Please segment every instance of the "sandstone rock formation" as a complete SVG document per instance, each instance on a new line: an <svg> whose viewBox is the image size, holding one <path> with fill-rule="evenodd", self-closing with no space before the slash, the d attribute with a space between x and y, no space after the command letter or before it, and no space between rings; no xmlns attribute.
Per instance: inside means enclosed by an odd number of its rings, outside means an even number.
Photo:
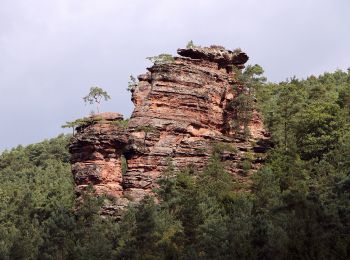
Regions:
<svg viewBox="0 0 350 260"><path fill-rule="evenodd" d="M81 190L89 184L93 185L98 193L106 193L117 198L138 201L146 194L151 193L156 184L156 179L160 177L168 165L170 160L176 170L190 165L199 170L205 166L212 153L213 147L220 144L221 150L221 157L229 171L238 182L249 182L249 172L242 171L241 163L248 158L252 163L252 169L257 168L262 158L259 154L264 152L264 148L258 145L266 138L259 114L255 110L250 126L251 137L247 140L240 137L231 126L230 122L235 119L235 111L229 108L230 102L234 100L242 86L235 79L235 68L242 69L249 56L239 51L232 52L219 46L178 49L180 57L176 57L172 60L158 61L144 74L138 77L139 82L132 90L132 100L135 107L126 129L122 123L122 116L118 114L99 114L101 120L79 128L70 146L72 169L77 186L77 190ZM121 159L125 158L127 170L122 174Z"/></svg>
<svg viewBox="0 0 350 260"><path fill-rule="evenodd" d="M78 192L82 190L90 184L93 185L97 193L102 193L114 196L121 196L123 192L122 181L122 155L124 147L128 141L126 131L114 123L124 119L122 115L118 113L102 113L91 117L91 122L81 126L77 129L78 133L74 138L70 146L71 159L72 165L72 173L73 173Z"/></svg>

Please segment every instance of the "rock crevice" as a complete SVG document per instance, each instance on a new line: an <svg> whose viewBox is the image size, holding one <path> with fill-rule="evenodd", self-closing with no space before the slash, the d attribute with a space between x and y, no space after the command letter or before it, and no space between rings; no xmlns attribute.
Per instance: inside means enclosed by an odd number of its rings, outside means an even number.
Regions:
<svg viewBox="0 0 350 260"><path fill-rule="evenodd" d="M222 158L229 172L240 182L249 182L249 174L243 173L240 164L247 157L247 153L263 152L258 140L267 139L259 114L254 110L252 121L249 126L251 133L249 140L241 140L230 127L229 121L235 120L233 112L227 109L229 104L237 95L232 86L236 81L233 67L240 69L244 68L244 63L248 60L248 56L243 52L226 50L221 47L213 47L200 47L181 49L177 50L180 56L173 60L158 64L148 68L148 72L138 77L139 82L132 91L132 98L135 108L126 128L122 123L123 118L120 114L112 113L97 115L101 120L79 129L72 141L70 147L72 168L78 192L82 190L88 185L93 185L97 193L107 194L122 200L140 200L156 186L156 181L162 174L167 167L170 160L177 171L189 165L200 170L206 165L212 153L213 145L219 143L227 144L236 147L235 151L222 150ZM258 155L252 160L252 169L257 168L261 162ZM123 161L128 165L123 172Z"/></svg>

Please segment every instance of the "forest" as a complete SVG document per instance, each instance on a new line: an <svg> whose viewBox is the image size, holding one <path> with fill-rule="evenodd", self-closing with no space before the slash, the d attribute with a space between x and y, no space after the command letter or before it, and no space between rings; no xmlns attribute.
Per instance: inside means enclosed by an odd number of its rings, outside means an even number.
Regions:
<svg viewBox="0 0 350 260"><path fill-rule="evenodd" d="M72 178L67 147L70 135L61 135L55 138L27 146L19 146L0 154L0 259L349 259L350 252L350 71L337 71L303 79L292 78L280 83L261 83L249 94L254 96L254 107L262 114L265 127L271 134L272 147L269 151L265 165L253 175L250 191L236 189L233 178L224 170L218 151L214 152L204 172L189 168L175 174L171 162L156 191L159 203L152 198L147 197L139 204L130 206L119 221L98 215L104 198L93 196L93 191L88 191L84 196L83 202L77 207L75 203L74 183Z"/></svg>

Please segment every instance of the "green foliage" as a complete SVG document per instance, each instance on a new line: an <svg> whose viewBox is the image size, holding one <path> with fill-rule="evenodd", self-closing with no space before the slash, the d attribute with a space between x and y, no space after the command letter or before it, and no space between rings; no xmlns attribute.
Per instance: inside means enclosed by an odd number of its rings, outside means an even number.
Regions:
<svg viewBox="0 0 350 260"><path fill-rule="evenodd" d="M97 116L89 116L91 117L86 117L69 122L66 122L66 124L61 126L63 128L73 128L73 135L76 128L83 127L99 123L108 123L112 125L114 125L120 128L125 129L128 127L129 120L128 119L124 120L119 120L109 121L105 120L101 117Z"/></svg>
<svg viewBox="0 0 350 260"><path fill-rule="evenodd" d="M252 175L250 192L236 189L236 179L225 171L219 155L224 151L235 152L236 148L222 143L213 144L213 155L205 169L200 171L192 167L178 171L168 158L168 167L160 179L156 191L157 199L147 197L138 204L130 205L118 223L107 217L101 218L100 213L103 197L96 197L88 188L77 208L74 203L75 198L67 148L70 136L63 136L25 147L20 146L0 154L0 259L348 259L350 250L350 135L349 118L350 110L347 93L350 88L350 73L337 71L300 81L294 78L279 84L266 84L254 92L266 126L271 133L274 146L269 152L265 165ZM242 169L249 172L254 156L247 152L242 162ZM136 130L150 133L157 130L151 126L141 126Z"/></svg>
<svg viewBox="0 0 350 260"><path fill-rule="evenodd" d="M0 259L113 259L114 249L118 226L110 220L101 218L99 214L102 200L89 193L84 194L82 204L75 209L75 195L67 148L70 137L61 135L59 137L25 147L20 146L14 149L5 152L0 155Z"/></svg>
<svg viewBox="0 0 350 260"><path fill-rule="evenodd" d="M348 182L349 168L348 137L349 130L348 117L349 109L344 102L344 94L343 90L349 88L350 74L336 70L336 73L326 73L317 78L313 76L301 81L294 78L288 81L277 84L267 84L256 93L264 118L265 124L271 132L276 147L271 152L268 164L255 175L253 188L257 203L256 208L259 219L259 233L255 235L261 245L259 251L260 258L293 258L336 259L348 257L348 246L350 237L344 233L349 231L348 222L343 219L349 217L348 193L344 188Z"/></svg>
<svg viewBox="0 0 350 260"><path fill-rule="evenodd" d="M86 103L93 104L95 103L96 105L97 113L99 113L99 107L102 100L103 98L106 102L107 101L111 98L106 91L101 88L97 87L91 87L90 90L89 94L87 96L83 97L84 102Z"/></svg>
<svg viewBox="0 0 350 260"><path fill-rule="evenodd" d="M247 174L251 168L251 161L246 159L242 161L242 169L245 174Z"/></svg>
<svg viewBox="0 0 350 260"><path fill-rule="evenodd" d="M147 138L150 133L155 133L157 132L157 128L151 125L140 125L135 128L136 131L144 132L144 146L146 143Z"/></svg>
<svg viewBox="0 0 350 260"><path fill-rule="evenodd" d="M102 122L103 119L100 117L96 116L92 116L90 117L86 117L67 122L63 125L60 127L65 128L72 128L73 130L73 136L76 128L83 127L101 122ZM122 126L120 127L124 127L124 125L125 124L121 123Z"/></svg>
<svg viewBox="0 0 350 260"><path fill-rule="evenodd" d="M237 55L242 52L241 48L235 48L233 51L233 53Z"/></svg>
<svg viewBox="0 0 350 260"><path fill-rule="evenodd" d="M75 121L69 121L65 123L67 124L62 125L62 128L74 128L82 126L91 124L95 122L93 118L89 117L85 117L87 118L82 118L74 120Z"/></svg>
<svg viewBox="0 0 350 260"><path fill-rule="evenodd" d="M173 216L155 204L153 198L146 197L141 204L127 212L120 224L120 236L117 258L120 259L178 259L181 251L177 243L183 232L180 222L175 220Z"/></svg>
<svg viewBox="0 0 350 260"><path fill-rule="evenodd" d="M131 92L133 92L135 89L138 83L137 84L137 79L132 75L130 75L130 82L129 80L127 90Z"/></svg>
<svg viewBox="0 0 350 260"><path fill-rule="evenodd" d="M122 155L121 158L122 173L124 175L127 171L128 167L126 159L124 155Z"/></svg>
<svg viewBox="0 0 350 260"><path fill-rule="evenodd" d="M340 109L337 104L328 103L322 102L324 103L315 102L305 107L305 109L301 111L296 115L295 122L295 131L296 143L299 148L302 158L309 159L316 158L320 159L322 155L333 149L336 144L339 137L339 131L342 123L339 118Z"/></svg>
<svg viewBox="0 0 350 260"><path fill-rule="evenodd" d="M222 152L227 151L233 153L237 153L237 149L234 145L230 143L220 142L216 142L212 144L213 148L213 153L216 154L220 154Z"/></svg>
<svg viewBox="0 0 350 260"><path fill-rule="evenodd" d="M117 126L120 128L125 129L128 127L129 119L125 119L127 120L119 120L111 121L110 124Z"/></svg>
<svg viewBox="0 0 350 260"><path fill-rule="evenodd" d="M344 104L345 97L344 90L349 88L349 76L346 72L337 71L332 74L326 73L317 78L312 76L305 80L298 80L294 78L288 81L277 84L267 84L262 88L257 91L257 99L264 117L264 121L265 125L272 134L273 139L275 143L286 151L298 153L302 158L307 160L315 158L319 160L327 153L334 148L342 134L348 129L349 115L349 107Z"/></svg>
<svg viewBox="0 0 350 260"><path fill-rule="evenodd" d="M197 47L193 42L192 40L191 40L187 43L186 48L193 48Z"/></svg>
<svg viewBox="0 0 350 260"><path fill-rule="evenodd" d="M44 242L45 228L45 223L55 216L56 212L61 208L68 208L72 207L74 199L72 176L70 172L69 155L66 146L71 137L62 135L57 138L45 141L37 144L24 147L20 146L10 151L6 151L0 155L0 205L1 209L0 218L0 231L1 241L5 241L5 243L0 243L0 259L37 259L41 252L40 249Z"/></svg>
<svg viewBox="0 0 350 260"><path fill-rule="evenodd" d="M265 82L266 82L266 78L263 75L264 71L262 67L260 65L256 64L254 65L248 65L243 71L238 69L235 69L236 78L239 83L243 84L245 88L251 89L255 89L259 87Z"/></svg>
<svg viewBox="0 0 350 260"><path fill-rule="evenodd" d="M245 139L249 138L250 136L249 124L251 121L253 114L254 102L252 97L250 93L244 92L240 92L236 97L230 104L230 106L234 109L235 113L234 119L232 121L232 125L237 134L238 135L242 134Z"/></svg>
<svg viewBox="0 0 350 260"><path fill-rule="evenodd" d="M236 94L235 99L229 103L229 108L234 110L235 114L232 121L232 125L237 135L241 135L247 140L250 136L249 124L252 119L255 101L255 92L266 80L266 78L262 76L264 72L261 66L257 65L253 65L255 66L248 65L244 71L234 68L236 82L233 87Z"/></svg>
<svg viewBox="0 0 350 260"><path fill-rule="evenodd" d="M219 49L225 49L225 47L221 45L210 45L210 48Z"/></svg>
<svg viewBox="0 0 350 260"><path fill-rule="evenodd" d="M162 53L164 54L162 54L155 56L151 57L147 57L146 59L157 65L164 64L172 63L174 61L174 57L170 54Z"/></svg>
<svg viewBox="0 0 350 260"><path fill-rule="evenodd" d="M134 129L137 131L141 131L146 133L150 133L158 131L157 130L157 128L153 126L149 125L142 125L138 126Z"/></svg>

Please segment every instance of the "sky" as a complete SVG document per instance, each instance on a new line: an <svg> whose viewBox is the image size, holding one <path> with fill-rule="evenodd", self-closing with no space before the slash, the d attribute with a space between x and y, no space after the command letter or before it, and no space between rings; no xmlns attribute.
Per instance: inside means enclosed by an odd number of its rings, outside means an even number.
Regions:
<svg viewBox="0 0 350 260"><path fill-rule="evenodd" d="M82 97L87 95L91 86L99 86L108 92L112 99L102 105L102 110L120 112L127 118L131 115L133 107L127 87L129 76L144 73L151 64L144 58L162 53L176 54L177 48L184 47L190 39L197 45L208 46L213 44L222 45L229 49L241 48L250 58L248 64L260 64L265 70L265 74L269 81L278 82L294 76L301 78L350 67L350 0L144 0L0 0L0 113L1 117L0 130L0 151L14 147L20 144L25 145L53 137L68 131L61 128L64 123L88 115L94 107L84 105Z"/></svg>

